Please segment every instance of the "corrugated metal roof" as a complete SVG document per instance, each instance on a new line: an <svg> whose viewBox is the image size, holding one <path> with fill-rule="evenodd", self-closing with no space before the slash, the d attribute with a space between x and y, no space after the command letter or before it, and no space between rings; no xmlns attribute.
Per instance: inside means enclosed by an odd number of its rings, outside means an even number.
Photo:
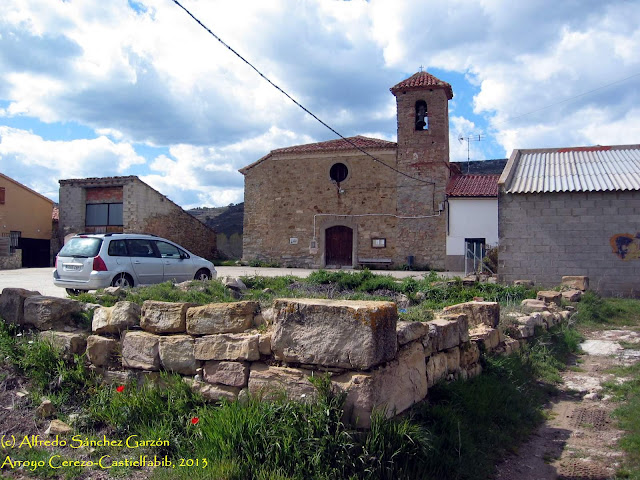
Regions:
<svg viewBox="0 0 640 480"><path fill-rule="evenodd" d="M506 193L578 192L640 190L640 145L580 147L556 149L523 150L515 151L514 162L510 167L514 172L508 172L504 187Z"/></svg>

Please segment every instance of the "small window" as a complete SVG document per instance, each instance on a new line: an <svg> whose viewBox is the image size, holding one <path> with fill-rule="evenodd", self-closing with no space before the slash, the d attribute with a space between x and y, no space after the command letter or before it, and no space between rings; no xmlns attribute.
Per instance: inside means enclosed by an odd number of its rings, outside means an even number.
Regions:
<svg viewBox="0 0 640 480"><path fill-rule="evenodd" d="M21 231L10 231L10 253L13 254L19 247L21 235Z"/></svg>
<svg viewBox="0 0 640 480"><path fill-rule="evenodd" d="M127 249L129 253L129 256L136 257L157 257L151 241L143 239L131 239L126 241L127 243Z"/></svg>
<svg viewBox="0 0 640 480"><path fill-rule="evenodd" d="M179 249L175 246L165 242L159 241L155 242L158 249L162 258L181 258L181 253Z"/></svg>
<svg viewBox="0 0 640 480"><path fill-rule="evenodd" d="M118 203L108 204L86 204L86 213L85 226L123 226L123 203Z"/></svg>
<svg viewBox="0 0 640 480"><path fill-rule="evenodd" d="M386 238L373 238L372 241L372 248L386 248Z"/></svg>
<svg viewBox="0 0 640 480"><path fill-rule="evenodd" d="M334 181L338 183L343 182L347 178L348 174L348 169L346 165L342 163L336 163L331 167L330 172L330 178Z"/></svg>
<svg viewBox="0 0 640 480"><path fill-rule="evenodd" d="M0 204L5 204L5 187L0 187Z"/></svg>
<svg viewBox="0 0 640 480"><path fill-rule="evenodd" d="M112 240L109 245L108 252L108 256L128 256L125 240Z"/></svg>

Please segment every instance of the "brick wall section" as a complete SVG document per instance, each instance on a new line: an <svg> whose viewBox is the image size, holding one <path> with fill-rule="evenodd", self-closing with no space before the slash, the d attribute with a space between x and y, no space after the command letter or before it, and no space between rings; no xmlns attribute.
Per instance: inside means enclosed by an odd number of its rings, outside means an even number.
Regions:
<svg viewBox="0 0 640 480"><path fill-rule="evenodd" d="M355 258L389 258L400 260L396 253L396 220L392 217L358 217L316 216L316 237L318 241L318 253L310 253L310 244L313 237L314 215L325 214L359 215L377 213L392 215L396 213L395 192L395 173L357 152L328 154L308 155L277 154L251 168L245 176L245 205L243 235L243 258L247 260L257 259L277 263L285 266L308 267L324 267L324 230L335 225L344 225L354 229ZM344 193L338 193L337 185L331 180L329 172L332 165L338 162L343 163L349 168L349 176L340 186ZM395 149L370 152L389 165L395 165ZM371 249L371 241L373 237L387 238L387 249ZM298 238L298 243L291 246L289 238Z"/></svg>
<svg viewBox="0 0 640 480"><path fill-rule="evenodd" d="M167 198L134 176L68 180L60 180L60 229L64 235L84 231L86 203L102 203L111 203L121 197L123 204L123 232L128 233L150 233L166 238L181 245L195 254L210 259L216 255L216 236L215 232Z"/></svg>
<svg viewBox="0 0 640 480"><path fill-rule="evenodd" d="M434 184L421 183L398 173L397 177L398 191L397 212L399 216L416 216L438 214L438 203L445 201L445 191L449 176L449 134L448 101L445 89L431 89L426 88L417 91L397 92L398 134L397 168L411 176ZM433 268L444 268L446 255L446 216L444 212L439 216L418 220L417 219L398 220L398 248L406 255L413 255L417 265L428 265ZM427 130L415 131L415 105L418 100L426 101L429 121Z"/></svg>
<svg viewBox="0 0 640 480"><path fill-rule="evenodd" d="M640 229L640 192L600 192L521 194L499 194L499 280L509 283L517 279L532 279L537 285L546 286L558 285L564 275L587 275L590 279L590 287L606 295L623 295L640 296L640 259L623 261L613 251L610 240L613 235L624 233L636 234Z"/></svg>

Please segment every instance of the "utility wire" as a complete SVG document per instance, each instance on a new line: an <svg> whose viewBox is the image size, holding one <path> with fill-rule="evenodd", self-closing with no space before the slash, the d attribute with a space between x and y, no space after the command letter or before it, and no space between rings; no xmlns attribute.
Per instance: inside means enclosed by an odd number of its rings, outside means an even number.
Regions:
<svg viewBox="0 0 640 480"><path fill-rule="evenodd" d="M397 169L391 165L387 164L366 151L348 138L345 137L329 125L322 120L292 97L280 87L274 83L252 64L236 51L205 25L177 0L172 0L176 5L182 9L196 22L211 35L235 55L251 68L266 81L288 98L296 105L328 129L336 135L376 162L410 179L429 185L435 185L434 182L424 180L410 175Z"/></svg>

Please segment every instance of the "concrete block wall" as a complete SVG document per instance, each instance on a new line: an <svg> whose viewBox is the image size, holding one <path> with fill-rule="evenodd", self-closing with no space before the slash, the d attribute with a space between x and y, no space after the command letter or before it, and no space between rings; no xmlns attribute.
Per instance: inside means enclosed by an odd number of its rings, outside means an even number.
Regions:
<svg viewBox="0 0 640 480"><path fill-rule="evenodd" d="M563 275L583 275L590 277L590 288L606 295L640 296L640 258L635 258L633 252L624 260L617 255L612 240L616 235L623 234L637 235L640 231L640 192L627 191L623 192L586 192L530 194L499 194L499 281L507 283L520 279L530 279L538 286L549 286L559 284ZM635 239L637 245L640 239Z"/></svg>

